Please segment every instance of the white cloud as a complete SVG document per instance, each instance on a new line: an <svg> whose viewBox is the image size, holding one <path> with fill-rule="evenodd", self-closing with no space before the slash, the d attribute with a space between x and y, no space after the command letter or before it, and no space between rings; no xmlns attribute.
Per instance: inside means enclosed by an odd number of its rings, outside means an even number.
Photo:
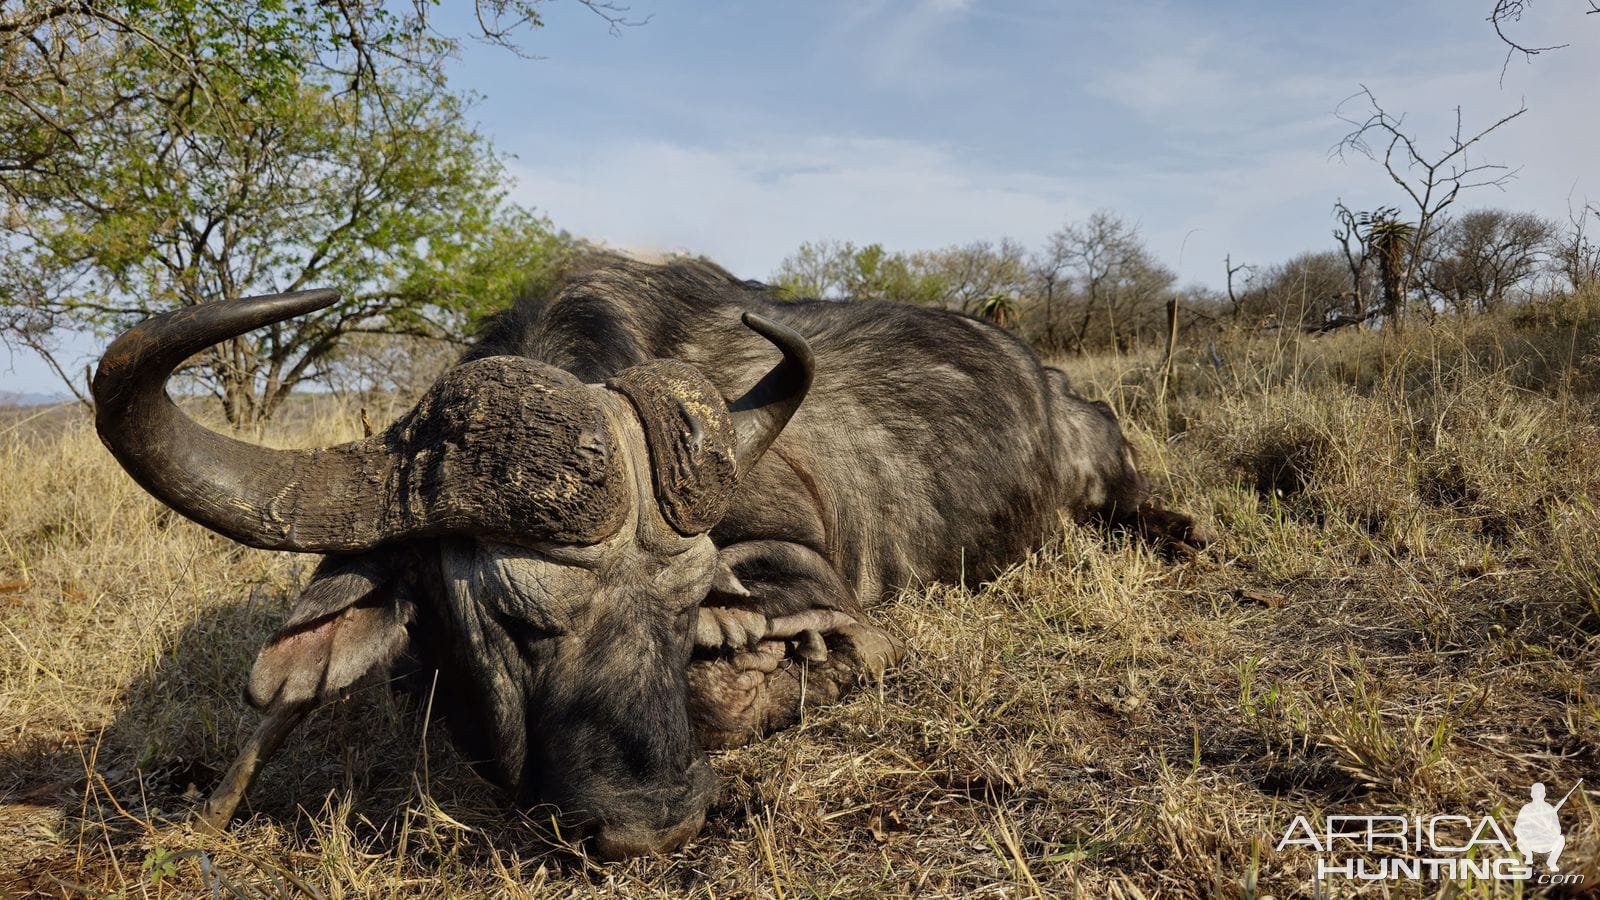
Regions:
<svg viewBox="0 0 1600 900"><path fill-rule="evenodd" d="M1276 132L1245 132L1219 145L1178 131L1169 137L1178 150L1152 157L1076 161L1055 172L1002 167L966 156L952 146L883 138L768 134L729 144L634 140L603 143L582 149L544 146L514 167L516 199L548 212L561 227L620 246L707 254L747 277L764 277L803 241L827 238L883 243L893 249L922 249L1010 235L1034 246L1061 225L1104 206L1138 223L1155 251L1185 279L1219 284L1223 254L1256 262L1275 262L1306 249L1330 249L1331 205L1340 196L1358 207L1400 202L1380 165L1361 158L1329 159L1328 151L1346 128L1329 114ZM1586 172L1586 149L1600 142L1600 124L1570 115L1582 102L1580 87L1549 92L1544 102L1483 148L1486 156L1526 167L1503 193L1490 190L1462 196L1462 206L1499 205L1561 218L1576 175ZM1451 78L1386 85L1393 109L1444 110L1457 85ZM1443 141L1439 115L1412 117L1430 147ZM1468 122L1497 114L1508 98L1498 94L1481 97L1482 116L1468 110ZM1575 197L1600 199L1600 183L1579 182ZM1192 141L1193 154L1183 155L1184 141Z"/></svg>
<svg viewBox="0 0 1600 900"><path fill-rule="evenodd" d="M1185 278L1220 284L1222 255L1270 263L1307 249L1330 248L1330 208L1338 197L1365 208L1402 200L1377 163L1329 160L1328 151L1348 129L1332 113L1364 81L1432 147L1441 146L1456 103L1469 123L1494 120L1528 95L1531 112L1483 145L1483 156L1525 168L1504 194L1488 190L1462 198L1462 206L1501 205L1563 218L1574 180L1591 169L1590 149L1600 142L1600 122L1587 95L1600 78L1600 57L1577 46L1512 69L1501 89L1498 49L1470 22L1465 33L1488 44L1465 46L1454 36L1397 53L1389 44L1347 56L1338 34L1302 33L1292 47L1276 32L1284 23L1226 22L1174 7L1102 10L1072 21L1072 35L1095 59L1032 82L979 53L950 52L983 28L1043 28L1011 6L999 11L964 0L879 1L856 4L839 16L829 44L858 84L952 98L972 96L971 84L949 90L950 80L992 72L1034 91L1059 82L1063 117L1086 111L1071 102L1086 93L1105 103L1065 128L1039 128L1040 119L1020 116L999 149L947 123L928 130L935 139L908 140L905 121L824 125L837 131L800 136L765 108L728 113L738 128L711 122L702 137L667 140L644 135L584 145L521 147L518 198L547 210L563 228L624 246L704 252L748 276L762 277L802 241L830 237L915 249L1011 235L1033 245L1063 223L1105 206L1139 223L1154 249ZM1600 184L1578 181L1574 199L1600 198ZM1054 6L1041 22L1061 22Z"/></svg>
<svg viewBox="0 0 1600 900"><path fill-rule="evenodd" d="M625 247L705 253L746 277L764 277L801 242L826 237L885 244L894 249L918 249L1005 235L1032 241L1088 210L1071 180L1033 174L999 171L962 159L946 148L898 140L844 137L787 138L775 135L765 140L724 147L694 147L659 141L619 142L558 162L518 163L514 198L547 211L560 226Z"/></svg>
<svg viewBox="0 0 1600 900"><path fill-rule="evenodd" d="M1405 205L1405 199L1376 162L1353 155L1341 163L1327 153L1351 127L1334 116L1335 107L1366 83L1430 155L1447 146L1458 104L1467 135L1514 110L1525 96L1530 110L1474 150L1474 162L1501 162L1521 170L1502 192L1487 188L1462 194L1459 207L1504 206L1564 219L1569 191L1580 206L1586 196L1600 198L1600 184L1579 179L1593 166L1587 157L1600 138L1600 120L1593 116L1592 86L1600 81L1600 57L1579 46L1541 56L1534 66L1513 65L1501 87L1499 48L1491 33L1475 26L1429 45L1383 54L1381 46L1355 56L1296 56L1271 35L1265 40L1183 14L1168 18L1127 13L1112 24L1142 49L1101 69L1086 89L1124 111L1159 153L1139 154L1109 186L1109 205L1138 210L1152 243L1173 263L1182 245L1184 275L1218 283L1224 253L1260 262L1278 261L1302 249L1328 249L1329 208L1339 196L1358 206ZM1365 100L1357 98L1344 109L1359 120L1366 112ZM1309 34L1294 52L1334 39ZM1134 170L1143 164L1149 173L1140 189Z"/></svg>

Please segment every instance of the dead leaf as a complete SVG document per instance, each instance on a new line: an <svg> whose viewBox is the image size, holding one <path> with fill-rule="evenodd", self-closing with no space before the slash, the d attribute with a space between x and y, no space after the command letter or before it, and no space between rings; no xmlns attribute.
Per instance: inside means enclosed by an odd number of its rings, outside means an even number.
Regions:
<svg viewBox="0 0 1600 900"><path fill-rule="evenodd" d="M26 577L3 582L0 582L0 595L20 593L27 590L32 587L32 581Z"/></svg>
<svg viewBox="0 0 1600 900"><path fill-rule="evenodd" d="M1285 604L1287 597L1281 593L1250 588L1240 588L1235 591L1236 598L1242 602L1254 603L1270 609L1277 609Z"/></svg>

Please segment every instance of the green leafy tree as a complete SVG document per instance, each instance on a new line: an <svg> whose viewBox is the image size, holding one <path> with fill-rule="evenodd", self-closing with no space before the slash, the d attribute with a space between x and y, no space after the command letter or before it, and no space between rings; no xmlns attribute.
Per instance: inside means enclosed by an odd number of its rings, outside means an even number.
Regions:
<svg viewBox="0 0 1600 900"><path fill-rule="evenodd" d="M849 274L850 279L849 292L852 297L858 299L883 300L924 305L937 305L948 292L948 284L942 275L930 267L928 254L889 253L879 244L871 244L854 255L854 269Z"/></svg>
<svg viewBox="0 0 1600 900"><path fill-rule="evenodd" d="M121 0L117 2L0 6L0 249L0 331L46 353L55 333L88 329L104 335L171 308L315 286L338 287L345 297L328 310L230 341L192 360L184 372L219 397L228 421L240 427L269 419L295 387L316 376L349 335L371 331L448 336L509 296L523 279L555 265L568 242L543 219L506 201L501 159L466 118L463 99L447 89L443 65L455 44L428 26L426 3L405 14L366 0L315 3L270 0L231 5L193 0ZM480 3L484 38L507 43L517 27L539 24L534 3Z"/></svg>
<svg viewBox="0 0 1600 900"><path fill-rule="evenodd" d="M855 265L856 249L852 243L826 239L815 242L803 242L795 252L782 260L770 280L781 296L791 299L845 299L849 297L847 287L851 279L850 269Z"/></svg>
<svg viewBox="0 0 1600 900"><path fill-rule="evenodd" d="M921 269L934 277L943 289L938 305L952 307L966 314L979 314L979 307L994 295L1014 296L1027 289L1030 279L1026 248L1017 241L1008 238L995 242L981 240L917 255Z"/></svg>
<svg viewBox="0 0 1600 900"><path fill-rule="evenodd" d="M792 298L817 298L841 300L885 300L923 304L939 304L948 291L947 281L931 265L932 255L893 253L876 243L859 248L851 242L824 240L802 243L796 252L783 260L771 280L781 296Z"/></svg>

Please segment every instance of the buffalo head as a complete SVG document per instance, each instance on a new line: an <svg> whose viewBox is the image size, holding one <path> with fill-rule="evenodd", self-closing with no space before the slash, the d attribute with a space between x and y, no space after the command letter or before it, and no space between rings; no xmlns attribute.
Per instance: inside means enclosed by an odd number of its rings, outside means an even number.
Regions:
<svg viewBox="0 0 1600 900"><path fill-rule="evenodd" d="M593 836L599 854L611 858L676 848L699 831L714 782L685 710L686 676L700 602L724 572L706 532L722 518L737 487L797 409L811 382L811 355L803 338L786 328L747 313L743 321L778 347L783 357L763 379L730 404L688 363L658 359L622 371L604 385L586 385L564 371L522 357L490 357L463 364L444 375L410 411L378 435L314 451L269 449L223 436L194 423L167 398L164 383L182 361L218 342L329 305L337 293L312 291L185 308L150 320L124 334L108 348L93 382L97 429L113 454L141 485L173 509L226 536L254 547L328 554L286 622L259 655L246 696L263 710L304 710L411 648L437 675L453 731L477 760L524 805L549 805L564 827Z"/></svg>

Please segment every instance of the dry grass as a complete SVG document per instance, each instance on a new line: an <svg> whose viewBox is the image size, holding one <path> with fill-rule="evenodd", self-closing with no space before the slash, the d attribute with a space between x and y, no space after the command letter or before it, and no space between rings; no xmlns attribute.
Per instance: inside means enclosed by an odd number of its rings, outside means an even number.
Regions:
<svg viewBox="0 0 1600 900"><path fill-rule="evenodd" d="M0 893L189 896L347 896L1296 896L1310 893L1311 855L1273 849L1293 815L1513 812L1535 779L1560 790L1589 778L1562 813L1569 841L1563 868L1600 884L1600 695L1595 687L1600 629L1600 437L1593 324L1500 336L1489 323L1414 330L1398 339L1348 333L1321 340L1221 341L1186 354L1169 397L1148 358L1067 361L1085 390L1119 405L1163 489L1224 535L1201 559L1175 566L1128 542L1075 528L982 590L948 586L902 597L876 612L914 651L888 681L757 745L715 757L724 787L703 835L680 855L600 868L542 845L464 768L419 712L377 685L319 713L255 788L253 818L219 839L192 834L181 821L255 720L238 695L252 656L310 567L308 560L241 549L165 512L119 471L84 422L0 433ZM345 412L276 436L290 442L352 435L357 417ZM1468 896L1495 895L1482 884L1458 886Z"/></svg>

